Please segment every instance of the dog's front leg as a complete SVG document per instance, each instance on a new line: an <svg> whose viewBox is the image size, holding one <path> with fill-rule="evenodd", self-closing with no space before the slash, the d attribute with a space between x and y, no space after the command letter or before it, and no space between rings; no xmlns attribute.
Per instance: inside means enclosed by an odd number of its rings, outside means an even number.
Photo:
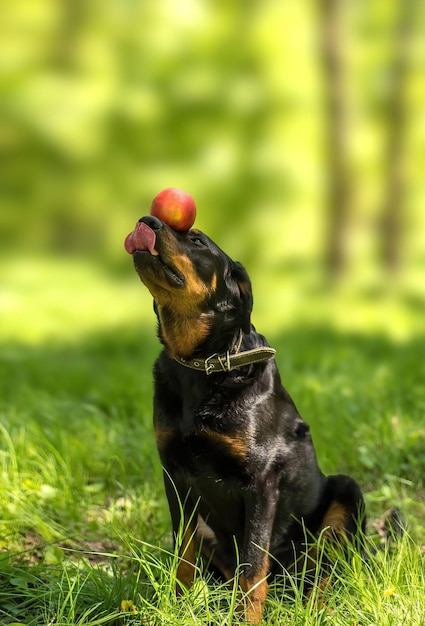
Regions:
<svg viewBox="0 0 425 626"><path fill-rule="evenodd" d="M259 481L256 485L250 488L245 498L245 538L243 548L240 553L241 573L239 580L240 587L244 593L244 606L247 621L252 624L258 624L261 619L268 589L268 583L267 579L270 568L270 558L269 551L278 498L277 480L273 477L269 479Z"/></svg>
<svg viewBox="0 0 425 626"><path fill-rule="evenodd" d="M194 582L196 566L195 566L197 551L197 546L195 541L196 527L196 515L184 512L183 519L183 524L181 541L179 551L179 563L177 569L177 582L176 591L179 596L182 592L182 585L186 588L190 587Z"/></svg>
<svg viewBox="0 0 425 626"><path fill-rule="evenodd" d="M197 544L195 540L197 519L196 506L191 500L189 491L176 479L171 477L169 473L165 470L164 475L164 481L172 522L174 540L178 547L179 563L177 569L177 577L176 594L181 595L183 587L187 588L192 585L195 577L197 549Z"/></svg>

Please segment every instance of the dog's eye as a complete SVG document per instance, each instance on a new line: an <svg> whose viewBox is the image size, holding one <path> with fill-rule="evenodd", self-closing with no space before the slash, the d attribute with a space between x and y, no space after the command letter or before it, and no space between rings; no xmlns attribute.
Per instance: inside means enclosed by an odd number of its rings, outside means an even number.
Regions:
<svg viewBox="0 0 425 626"><path fill-rule="evenodd" d="M199 236L192 236L194 237L190 237L191 242L198 246L204 247L205 245L205 244Z"/></svg>

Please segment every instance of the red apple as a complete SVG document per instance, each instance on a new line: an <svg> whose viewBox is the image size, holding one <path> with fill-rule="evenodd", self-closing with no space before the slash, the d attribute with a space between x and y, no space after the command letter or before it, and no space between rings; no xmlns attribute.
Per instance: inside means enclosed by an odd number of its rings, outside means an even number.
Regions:
<svg viewBox="0 0 425 626"><path fill-rule="evenodd" d="M194 223L196 215L196 207L195 202L192 196L181 189L175 188L167 188L157 194L152 203L150 213L177 231L186 231L190 229Z"/></svg>

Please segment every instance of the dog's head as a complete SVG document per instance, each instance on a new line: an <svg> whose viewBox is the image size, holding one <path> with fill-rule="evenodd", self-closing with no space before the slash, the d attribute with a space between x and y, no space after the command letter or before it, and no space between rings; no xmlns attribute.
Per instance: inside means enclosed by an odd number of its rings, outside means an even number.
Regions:
<svg viewBox="0 0 425 626"><path fill-rule="evenodd" d="M205 234L195 229L178 233L156 217L147 216L140 219L134 231L126 239L126 250L133 255L136 271L153 296L155 309L159 322L159 336L172 356L187 358L200 354L204 348L210 351L219 352L227 349L240 331L249 333L251 328L250 317L253 303L251 285L247 272L241 264L233 261Z"/></svg>

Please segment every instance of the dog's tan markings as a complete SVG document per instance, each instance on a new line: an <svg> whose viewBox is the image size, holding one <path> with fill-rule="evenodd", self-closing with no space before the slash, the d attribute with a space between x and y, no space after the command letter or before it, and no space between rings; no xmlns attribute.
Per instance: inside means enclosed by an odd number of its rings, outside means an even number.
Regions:
<svg viewBox="0 0 425 626"><path fill-rule="evenodd" d="M243 296L247 296L249 293L251 288L249 284L245 281L239 281L238 284L240 291Z"/></svg>
<svg viewBox="0 0 425 626"><path fill-rule="evenodd" d="M167 253L164 258L169 259L168 264L184 277L184 284L180 286L171 287L163 276L163 272L158 268L157 272L144 273L142 270L140 274L143 282L147 286L157 303L163 306L171 306L182 315L186 315L198 309L200 303L205 301L208 296L214 289L213 284L209 285L203 282L199 277L190 258L187 254L177 253L171 246L167 246Z"/></svg>
<svg viewBox="0 0 425 626"><path fill-rule="evenodd" d="M336 501L332 501L327 510L317 531L317 537L320 537L327 542L337 542L344 545L346 537L346 530L348 522L348 512L344 505ZM325 593L326 588L331 585L331 579L327 571L326 565L322 562L322 577L320 582L307 592L305 600L307 602L310 597L314 594L319 605L326 606ZM319 548L315 542L308 549L306 555L306 572L313 574L319 562Z"/></svg>
<svg viewBox="0 0 425 626"><path fill-rule="evenodd" d="M246 620L251 624L258 624L261 619L269 585L267 579L269 567L269 560L264 553L261 568L254 576L249 576L242 574L239 580L239 584L245 595L244 603L239 606L240 611L245 611Z"/></svg>
<svg viewBox="0 0 425 626"><path fill-rule="evenodd" d="M162 428L155 424L155 433L156 443L159 450L164 450L170 444L171 440L175 437L176 433L175 429L169 428Z"/></svg>
<svg viewBox="0 0 425 626"><path fill-rule="evenodd" d="M242 460L247 457L248 445L246 437L241 434L229 435L207 429L204 433L207 438L221 447L232 456Z"/></svg>
<svg viewBox="0 0 425 626"><path fill-rule="evenodd" d="M337 541L343 544L346 537L346 529L348 521L348 513L345 507L340 503L336 501L333 501L327 510L317 531L317 537L320 537L328 541ZM315 543L310 546L307 552L308 564L309 569L314 570L318 562L318 548Z"/></svg>
<svg viewBox="0 0 425 626"><path fill-rule="evenodd" d="M174 258L173 262L176 268L185 278L185 283L184 290L190 296L190 300L188 302L187 298L183 298L183 312L186 308L186 306L190 309L193 304L197 304L202 301L209 295L211 288L204 283L197 275L192 262L188 256L181 254Z"/></svg>
<svg viewBox="0 0 425 626"><path fill-rule="evenodd" d="M189 521L186 515L184 517L184 529L182 541L179 552L180 561L177 570L177 578L179 582L187 588L193 584L196 569L195 567L197 546L196 545L195 538L196 526L193 518ZM177 593L181 593L182 589L181 585L177 585Z"/></svg>
<svg viewBox="0 0 425 626"><path fill-rule="evenodd" d="M171 355L186 358L191 357L197 347L206 340L211 330L211 318L205 311L205 303L217 284L217 275L213 276L212 285L208 286L197 276L193 264L187 255L177 255L173 260L173 266L185 277L185 283L183 287L170 290L161 290L154 294L158 309L162 337Z"/></svg>
<svg viewBox="0 0 425 626"><path fill-rule="evenodd" d="M158 307L158 314L160 322L161 335L171 355L186 358L191 357L196 347L206 340L211 330L211 316L200 312L193 317L188 317L180 316L178 312L173 311L166 308Z"/></svg>
<svg viewBox="0 0 425 626"><path fill-rule="evenodd" d="M218 274L214 273L211 282L211 287L210 291L215 292L217 288L217 282L218 280L217 275Z"/></svg>
<svg viewBox="0 0 425 626"><path fill-rule="evenodd" d="M345 535L348 522L348 513L344 505L334 500L330 505L325 514L319 529L318 533L324 532L326 536L337 536L342 539Z"/></svg>

